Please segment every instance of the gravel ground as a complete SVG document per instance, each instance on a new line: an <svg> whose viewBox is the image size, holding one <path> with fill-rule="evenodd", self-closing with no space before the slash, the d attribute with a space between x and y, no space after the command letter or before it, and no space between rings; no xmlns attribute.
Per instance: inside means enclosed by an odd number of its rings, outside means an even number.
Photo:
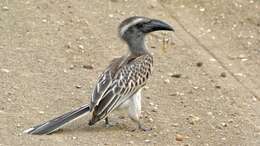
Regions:
<svg viewBox="0 0 260 146"><path fill-rule="evenodd" d="M171 145L194 146L260 146L260 15L260 0L151 0L112 0L104 1L42 0L22 0L18 1L2 0L0 4L0 124L0 146L13 146L20 145L25 146L46 145L50 146L105 145ZM163 20L173 25L177 32L173 33L155 32L146 39L155 57L155 66L153 74L143 93L143 114L142 119L146 126L154 127L151 132L131 131L134 126L125 113L114 113L110 116L117 126L109 128L104 128L104 120L92 127L87 126L89 116L78 120L54 134L45 136L35 136L23 134L23 130L33 125L51 118L77 107L89 101L89 97L98 76L112 58L120 56L126 52L127 46L120 41L117 36L117 26L123 19L135 15L141 15Z"/></svg>

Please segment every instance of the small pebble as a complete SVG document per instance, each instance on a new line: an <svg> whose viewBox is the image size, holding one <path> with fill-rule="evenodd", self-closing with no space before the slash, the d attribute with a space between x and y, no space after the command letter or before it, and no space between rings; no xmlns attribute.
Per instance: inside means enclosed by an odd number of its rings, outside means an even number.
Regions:
<svg viewBox="0 0 260 146"><path fill-rule="evenodd" d="M176 141L183 141L184 137L183 135L178 134L177 133L175 137Z"/></svg>
<svg viewBox="0 0 260 146"><path fill-rule="evenodd" d="M198 89L200 88L196 86L192 87L197 90Z"/></svg>
<svg viewBox="0 0 260 146"><path fill-rule="evenodd" d="M153 136L157 137L155 136L158 136L158 133L154 132L153 135ZM156 129L154 127L151 129Z"/></svg>
<svg viewBox="0 0 260 146"><path fill-rule="evenodd" d="M90 69L88 70L94 69L94 66L92 65L83 65L82 67L85 69Z"/></svg>
<svg viewBox="0 0 260 146"><path fill-rule="evenodd" d="M165 79L164 81L166 84L170 83L170 80L169 79Z"/></svg>
<svg viewBox="0 0 260 146"><path fill-rule="evenodd" d="M79 50L80 49L84 49L84 46L82 45L78 45Z"/></svg>
<svg viewBox="0 0 260 146"><path fill-rule="evenodd" d="M71 64L73 65L70 65L69 69L71 69L71 70L75 68L75 65Z"/></svg>
<svg viewBox="0 0 260 146"><path fill-rule="evenodd" d="M172 74L171 77L178 78L182 77L181 76L181 74Z"/></svg>
<svg viewBox="0 0 260 146"><path fill-rule="evenodd" d="M40 114L44 114L44 111L39 111L38 113Z"/></svg>
<svg viewBox="0 0 260 146"><path fill-rule="evenodd" d="M224 127L227 127L227 124L223 122L223 123L220 124Z"/></svg>
<svg viewBox="0 0 260 146"><path fill-rule="evenodd" d="M246 76L242 73L234 73L234 75L244 77L242 76Z"/></svg>
<svg viewBox="0 0 260 146"><path fill-rule="evenodd" d="M48 21L45 19L43 19L42 22L46 23Z"/></svg>
<svg viewBox="0 0 260 146"><path fill-rule="evenodd" d="M200 8L200 11L203 12L205 11L205 8Z"/></svg>
<svg viewBox="0 0 260 146"><path fill-rule="evenodd" d="M223 78L227 76L225 72L223 72L219 75L222 77L223 77Z"/></svg>
<svg viewBox="0 0 260 146"><path fill-rule="evenodd" d="M214 58L210 58L209 61L214 62L217 60Z"/></svg>
<svg viewBox="0 0 260 146"><path fill-rule="evenodd" d="M228 121L229 123L233 123L235 121L233 119L229 119Z"/></svg>
<svg viewBox="0 0 260 146"><path fill-rule="evenodd" d="M215 88L220 89L222 87L220 85L216 85Z"/></svg>
<svg viewBox="0 0 260 146"><path fill-rule="evenodd" d="M73 140L77 139L77 137L73 136L72 138Z"/></svg>
<svg viewBox="0 0 260 146"><path fill-rule="evenodd" d="M20 126L21 128L21 124L19 123L15 126L19 128Z"/></svg>
<svg viewBox="0 0 260 146"><path fill-rule="evenodd" d="M67 48L72 48L72 43L70 42L69 41L67 45L64 46Z"/></svg>
<svg viewBox="0 0 260 146"><path fill-rule="evenodd" d="M150 143L152 141L147 139L146 138L145 143Z"/></svg>
<svg viewBox="0 0 260 146"><path fill-rule="evenodd" d="M82 86L78 85L74 86L78 89L82 88Z"/></svg>
<svg viewBox="0 0 260 146"><path fill-rule="evenodd" d="M153 107L152 112L157 112L158 108L158 106L154 106L156 107Z"/></svg>
<svg viewBox="0 0 260 146"><path fill-rule="evenodd" d="M197 67L200 67L204 64L202 62L198 62L196 63Z"/></svg>
<svg viewBox="0 0 260 146"><path fill-rule="evenodd" d="M180 96L184 96L185 94L181 92L176 92L176 94Z"/></svg>
<svg viewBox="0 0 260 146"><path fill-rule="evenodd" d="M252 0L248 1L251 3L254 3L254 1Z"/></svg>
<svg viewBox="0 0 260 146"><path fill-rule="evenodd" d="M179 125L179 123L173 123L172 126L174 127L178 127Z"/></svg>
<svg viewBox="0 0 260 146"><path fill-rule="evenodd" d="M9 9L7 6L3 6L2 8L4 11L8 11Z"/></svg>
<svg viewBox="0 0 260 146"><path fill-rule="evenodd" d="M152 112L157 112L157 110L156 109L152 109Z"/></svg>
<svg viewBox="0 0 260 146"><path fill-rule="evenodd" d="M115 16L113 14L109 14L109 17L112 18Z"/></svg>
<svg viewBox="0 0 260 146"><path fill-rule="evenodd" d="M134 144L134 141L129 141L128 144Z"/></svg>
<svg viewBox="0 0 260 146"><path fill-rule="evenodd" d="M146 99L151 99L151 97L147 96L146 95Z"/></svg>
<svg viewBox="0 0 260 146"><path fill-rule="evenodd" d="M248 59L246 58L241 59L242 62L248 61Z"/></svg>
<svg viewBox="0 0 260 146"><path fill-rule="evenodd" d="M10 71L10 70L3 68L1 70L2 72L9 73Z"/></svg>
<svg viewBox="0 0 260 146"><path fill-rule="evenodd" d="M147 119L150 120L148 121L152 123L154 120L151 118Z"/></svg>
<svg viewBox="0 0 260 146"><path fill-rule="evenodd" d="M177 96L177 93L171 93L170 96Z"/></svg>

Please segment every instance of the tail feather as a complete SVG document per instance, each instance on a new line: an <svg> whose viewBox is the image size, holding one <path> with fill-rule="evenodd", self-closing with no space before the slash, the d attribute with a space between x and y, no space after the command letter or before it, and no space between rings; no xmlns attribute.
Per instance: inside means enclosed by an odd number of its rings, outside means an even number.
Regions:
<svg viewBox="0 0 260 146"><path fill-rule="evenodd" d="M90 111L90 109L89 105L84 105L72 111L66 113L60 116L43 123L32 127L24 131L24 133L33 134L41 135L44 134L50 134L55 131L72 121L75 120Z"/></svg>

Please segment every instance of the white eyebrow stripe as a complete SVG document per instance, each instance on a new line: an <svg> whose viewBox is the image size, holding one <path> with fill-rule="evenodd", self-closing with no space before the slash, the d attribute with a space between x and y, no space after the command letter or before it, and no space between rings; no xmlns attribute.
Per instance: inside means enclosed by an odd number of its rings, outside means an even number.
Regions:
<svg viewBox="0 0 260 146"><path fill-rule="evenodd" d="M139 18L135 20L126 25L121 28L120 35L123 36L123 35L127 29L133 25L134 25L144 20L142 19L144 18Z"/></svg>

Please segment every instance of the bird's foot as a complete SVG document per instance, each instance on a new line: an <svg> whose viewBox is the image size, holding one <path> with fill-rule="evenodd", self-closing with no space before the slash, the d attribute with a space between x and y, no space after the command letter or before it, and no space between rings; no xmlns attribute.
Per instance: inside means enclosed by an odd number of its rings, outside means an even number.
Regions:
<svg viewBox="0 0 260 146"><path fill-rule="evenodd" d="M153 129L150 127L146 127L142 125L140 125L138 126L139 130L147 132L145 131L151 131Z"/></svg>
<svg viewBox="0 0 260 146"><path fill-rule="evenodd" d="M138 125L138 128L133 128L135 129L129 130L133 132L138 130L147 132L152 130L152 128L150 127L146 127L142 125Z"/></svg>

